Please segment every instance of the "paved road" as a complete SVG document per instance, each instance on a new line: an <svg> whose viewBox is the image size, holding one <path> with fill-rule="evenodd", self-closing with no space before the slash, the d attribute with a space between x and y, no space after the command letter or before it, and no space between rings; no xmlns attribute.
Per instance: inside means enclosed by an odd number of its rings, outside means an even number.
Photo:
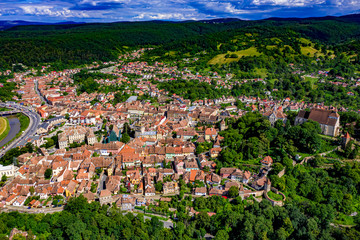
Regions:
<svg viewBox="0 0 360 240"><path fill-rule="evenodd" d="M34 136L40 123L40 117L36 112L30 111L27 107L16 104L4 103L0 103L0 107L13 108L11 109L18 110L24 114L29 117L30 121L28 128L23 132L19 138L15 140L11 143L3 150L0 153L0 157L1 157L9 150L16 147L23 146L25 145L30 137Z"/></svg>
<svg viewBox="0 0 360 240"><path fill-rule="evenodd" d="M101 191L106 189L105 182L107 178L107 176L103 171L100 177L99 186L98 184L98 189L97 193L100 194Z"/></svg>
<svg viewBox="0 0 360 240"><path fill-rule="evenodd" d="M59 212L64 210L64 207L48 208L34 208L28 209L27 207L21 206L20 207L14 206L6 206L6 207L1 209L0 211L3 212L8 212L17 211L21 213L52 213Z"/></svg>
<svg viewBox="0 0 360 240"><path fill-rule="evenodd" d="M38 87L38 82L36 79L35 84L35 90L37 94L40 98L43 103L44 101L47 106L48 104L48 103L46 99L40 94Z"/></svg>

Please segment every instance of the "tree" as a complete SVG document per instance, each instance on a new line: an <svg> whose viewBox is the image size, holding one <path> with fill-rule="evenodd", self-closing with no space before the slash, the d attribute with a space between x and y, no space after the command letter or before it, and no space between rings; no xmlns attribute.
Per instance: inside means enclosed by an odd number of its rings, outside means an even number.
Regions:
<svg viewBox="0 0 360 240"><path fill-rule="evenodd" d="M31 194L32 196L34 194L35 190L33 186L32 185L29 189L29 191Z"/></svg>
<svg viewBox="0 0 360 240"><path fill-rule="evenodd" d="M7 176L4 174L1 178L1 182L6 182L7 180Z"/></svg>
<svg viewBox="0 0 360 240"><path fill-rule="evenodd" d="M239 191L238 187L234 186L231 186L228 192L229 196L234 198L235 197L239 196Z"/></svg>
<svg viewBox="0 0 360 240"><path fill-rule="evenodd" d="M160 181L156 183L155 186L155 190L159 192L161 192L163 189L163 183Z"/></svg>
<svg viewBox="0 0 360 240"><path fill-rule="evenodd" d="M229 235L228 234L225 230L221 230L217 232L215 236L215 240L227 240L229 239Z"/></svg>
<svg viewBox="0 0 360 240"><path fill-rule="evenodd" d="M122 136L120 140L120 141L124 143L128 143L130 141L130 137L127 133L123 133L125 134L122 134Z"/></svg>
<svg viewBox="0 0 360 240"><path fill-rule="evenodd" d="M314 158L315 159L310 160L310 165L314 167L320 167L324 162L324 158L321 156L317 154Z"/></svg>
<svg viewBox="0 0 360 240"><path fill-rule="evenodd" d="M350 158L351 155L353 150L353 141L351 141L347 143L345 147L344 152L346 158Z"/></svg>
<svg viewBox="0 0 360 240"><path fill-rule="evenodd" d="M52 169L48 168L48 170L47 168L44 175L45 179L50 179L52 175Z"/></svg>

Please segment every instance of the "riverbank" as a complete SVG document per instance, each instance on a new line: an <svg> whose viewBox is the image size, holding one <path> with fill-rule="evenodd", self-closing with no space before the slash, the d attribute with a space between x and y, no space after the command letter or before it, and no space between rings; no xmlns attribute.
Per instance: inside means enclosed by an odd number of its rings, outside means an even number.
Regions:
<svg viewBox="0 0 360 240"><path fill-rule="evenodd" d="M9 116L5 118L8 120L10 126L10 130L6 135L0 142L0 146L1 148L5 146L15 139L16 138L16 134L18 134L20 130L20 124L19 119L15 116Z"/></svg>
<svg viewBox="0 0 360 240"><path fill-rule="evenodd" d="M11 129L10 124L8 119L4 117L1 117L0 120L0 142L9 134L10 130Z"/></svg>
<svg viewBox="0 0 360 240"><path fill-rule="evenodd" d="M18 134L17 134L15 138L17 138L21 136L22 132L26 130L28 127L30 123L30 119L26 115L19 113L17 115L18 120L19 118L20 126L20 130Z"/></svg>
<svg viewBox="0 0 360 240"><path fill-rule="evenodd" d="M18 126L19 130L16 129L16 134L14 137L13 133L11 137L3 146L6 146L10 144L15 140L19 138L25 130L29 127L30 121L30 119L25 115L21 113L17 113L19 114L16 114L16 117L14 116L18 121L20 126ZM0 147L2 147L1 145Z"/></svg>

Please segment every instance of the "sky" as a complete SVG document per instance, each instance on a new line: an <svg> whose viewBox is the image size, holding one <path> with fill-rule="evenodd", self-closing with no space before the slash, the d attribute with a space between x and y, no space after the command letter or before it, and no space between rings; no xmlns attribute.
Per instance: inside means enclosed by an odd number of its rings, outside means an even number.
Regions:
<svg viewBox="0 0 360 240"><path fill-rule="evenodd" d="M87 22L105 22L128 21L163 20L173 20L177 21L190 20L196 20L220 18L238 18L246 20L251 20L262 19L272 17L309 17L326 16L330 15L337 16L355 13L360 13L360 0L124 0L16 0L0 0L0 20L19 20L45 22L62 22L66 21Z"/></svg>

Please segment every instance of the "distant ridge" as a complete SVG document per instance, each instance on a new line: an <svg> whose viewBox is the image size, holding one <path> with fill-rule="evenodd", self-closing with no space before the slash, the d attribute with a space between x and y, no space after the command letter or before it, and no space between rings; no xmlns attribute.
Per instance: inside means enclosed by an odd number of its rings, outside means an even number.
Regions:
<svg viewBox="0 0 360 240"><path fill-rule="evenodd" d="M360 13L358 14L353 14L341 16L332 16L316 17L298 18L297 17L293 18L288 18L274 17L263 19L263 21L268 21L266 20L275 21L297 21L316 20L349 20L353 21L360 22Z"/></svg>
<svg viewBox="0 0 360 240"><path fill-rule="evenodd" d="M62 25L79 24L85 24L85 22L77 22L69 21L54 23L40 22L24 21L20 20L16 20L14 21L0 21L0 30L4 30L15 26L19 26L36 25Z"/></svg>
<svg viewBox="0 0 360 240"><path fill-rule="evenodd" d="M21 20L7 21L0 21L0 30L5 30L15 26L27 26L34 25L32 26L49 25L67 25L90 24L101 24L124 23L142 23L140 22L147 23L186 23L197 22L211 24L231 23L236 22L247 21L251 22L276 21L280 22L289 21L295 21L300 22L304 21L321 20L334 20L358 22L360 23L360 12L355 14L351 14L342 16L330 16L318 17L296 18L288 18L274 17L258 20L244 20L237 18L221 18L205 20L188 20L182 21L160 20L138 21L123 21L103 23L100 22L96 23L77 22L69 21L55 23L41 22L25 21Z"/></svg>
<svg viewBox="0 0 360 240"><path fill-rule="evenodd" d="M200 20L197 22L208 23L226 23L233 22L244 21L244 20L236 18L221 18L217 19L205 20Z"/></svg>

